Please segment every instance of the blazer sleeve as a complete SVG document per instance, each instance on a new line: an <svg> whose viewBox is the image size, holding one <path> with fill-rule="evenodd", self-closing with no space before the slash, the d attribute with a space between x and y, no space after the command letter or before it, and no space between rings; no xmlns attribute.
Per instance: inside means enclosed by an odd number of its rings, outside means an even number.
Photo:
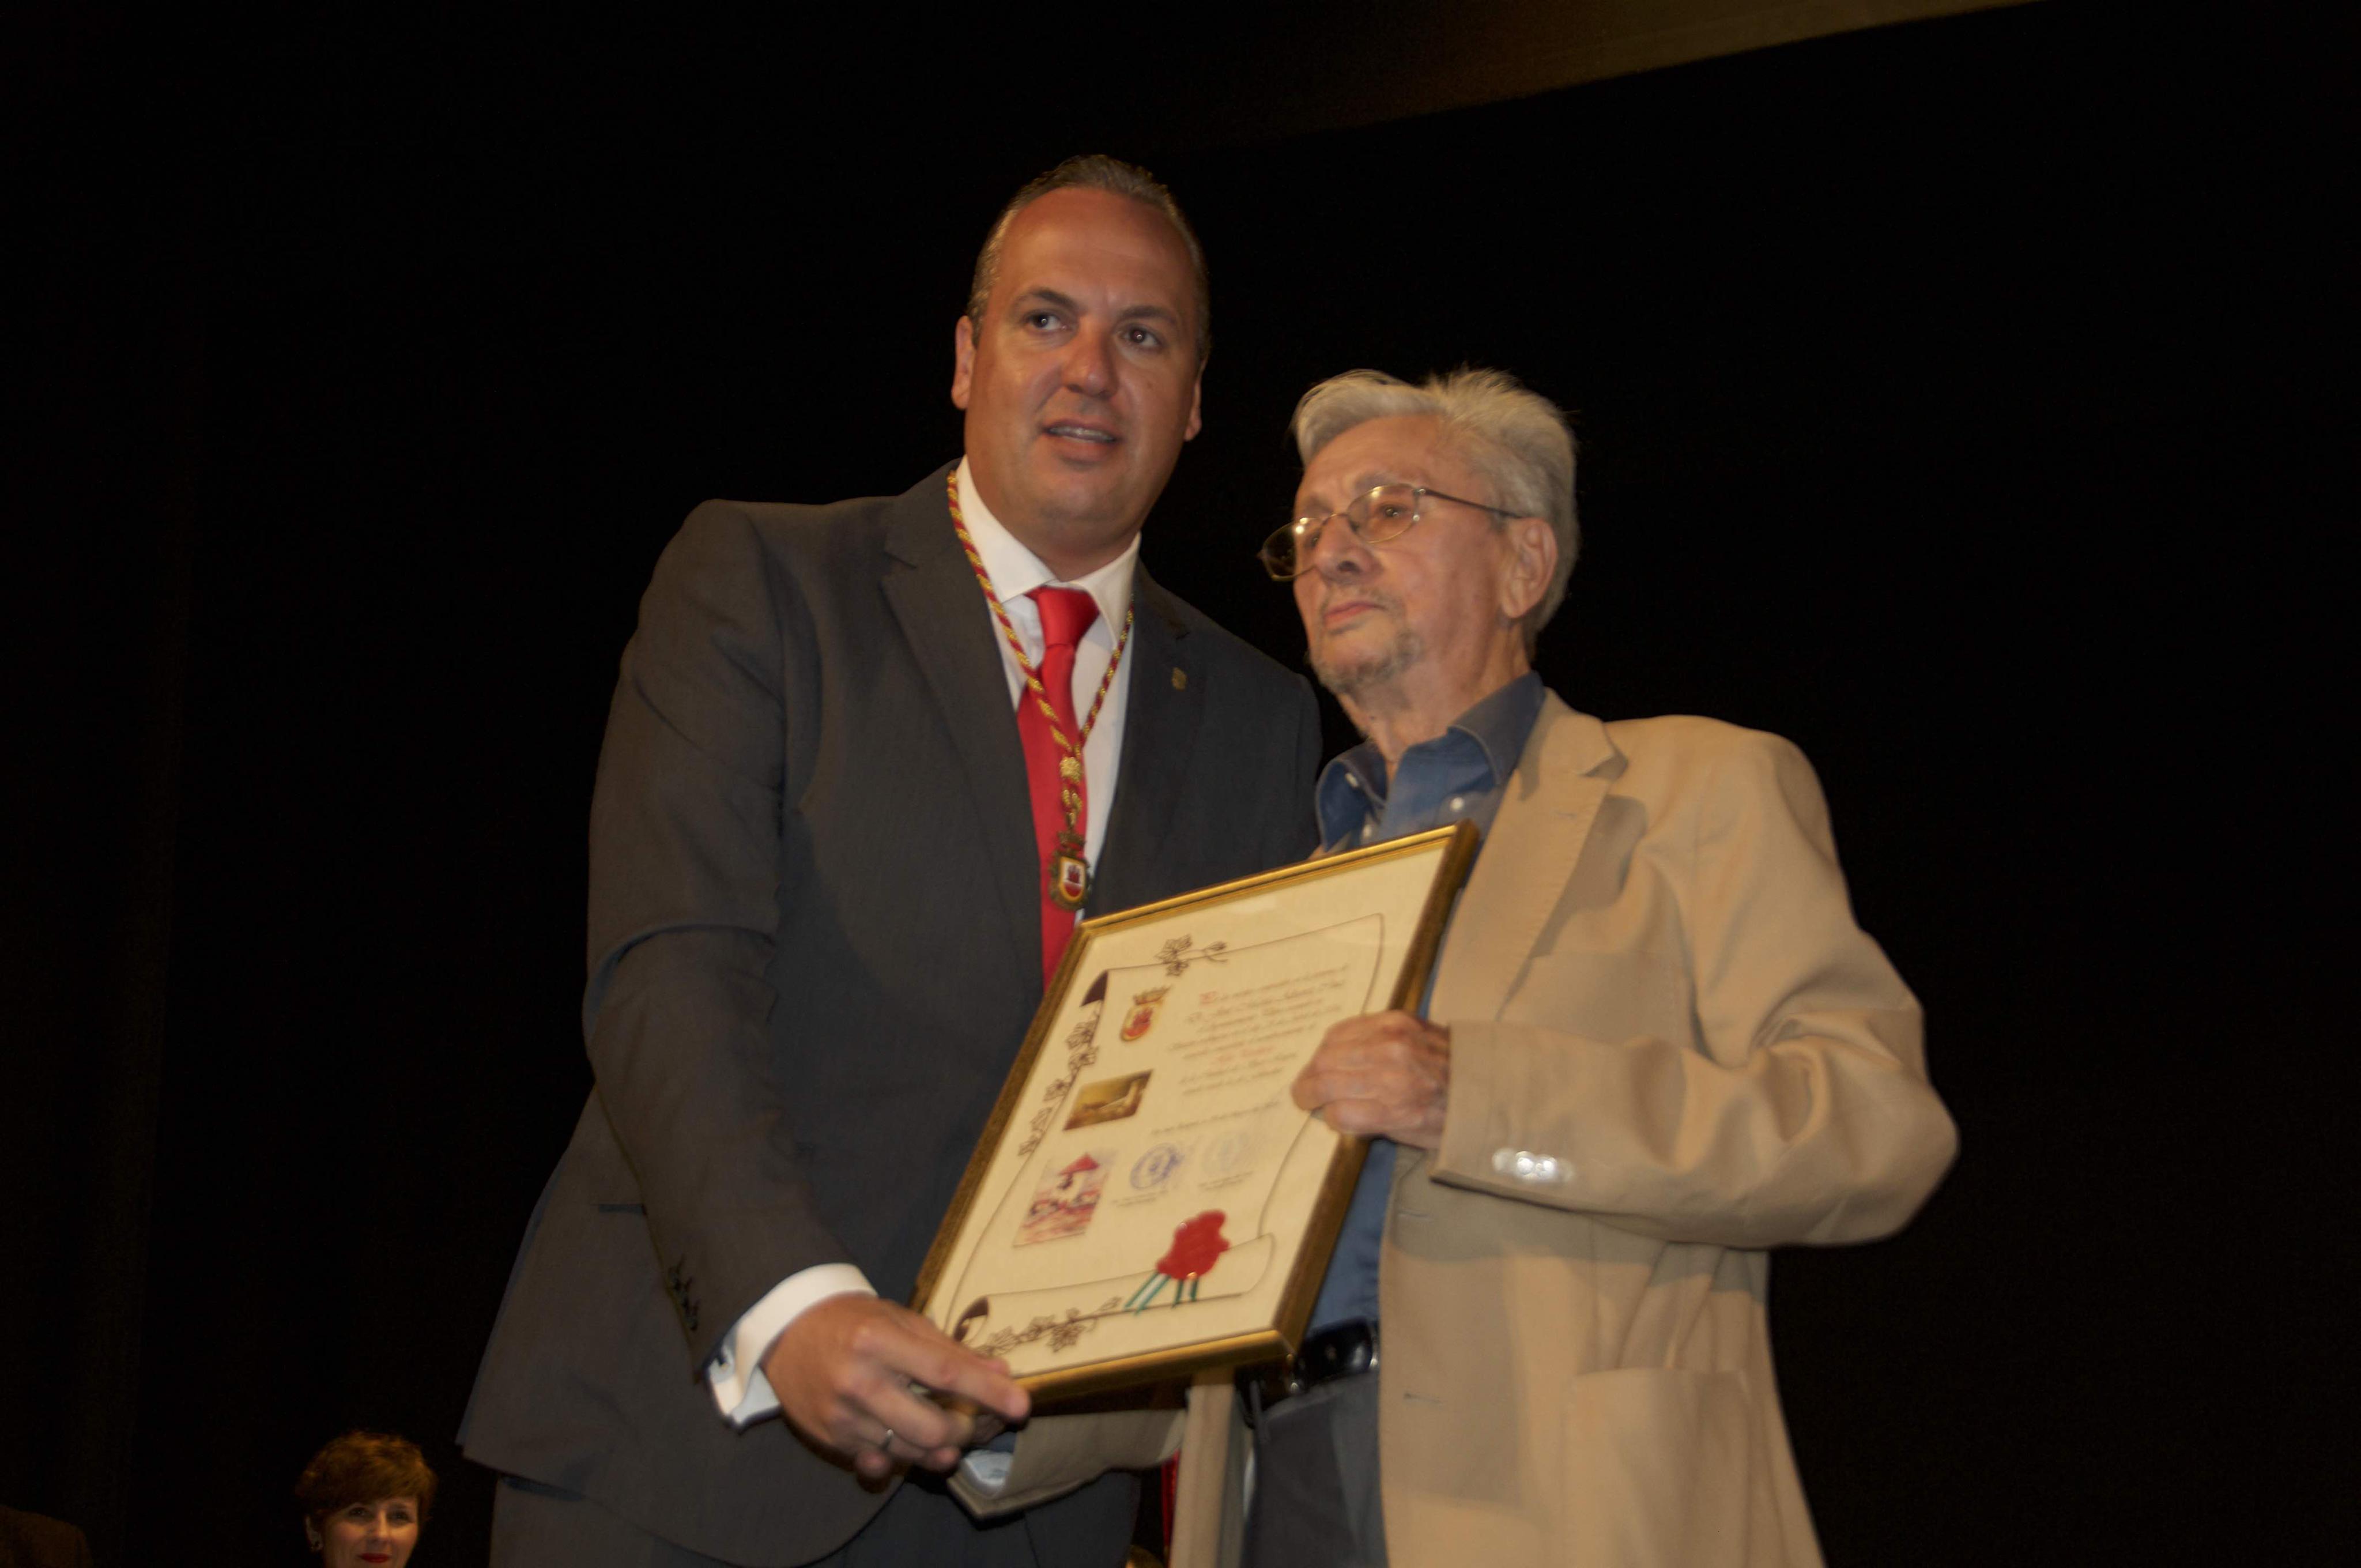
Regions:
<svg viewBox="0 0 2361 1568"><path fill-rule="evenodd" d="M710 501L693 513L660 559L622 663L598 767L591 816L588 967L583 1021L599 1102L634 1173L653 1241L697 1366L711 1359L730 1325L780 1279L814 1265L851 1261L818 1215L799 1157L786 1135L770 1021L780 1002L765 978L777 933L782 799L788 784L786 680L806 624L790 576L741 507Z"/></svg>
<svg viewBox="0 0 2361 1568"><path fill-rule="evenodd" d="M1687 998L1694 1040L1666 1031L1609 1040L1530 1022L1451 1021L1453 1066L1446 1124L1433 1174L1440 1181L1579 1212L1659 1240L1747 1247L1869 1240L1899 1229L1930 1193L1956 1152L1956 1130L1925 1076L1919 1006L1876 944L1854 925L1817 778L1798 750L1774 736L1716 727L1733 742L1715 749L1708 775L1666 824L1686 944Z"/></svg>

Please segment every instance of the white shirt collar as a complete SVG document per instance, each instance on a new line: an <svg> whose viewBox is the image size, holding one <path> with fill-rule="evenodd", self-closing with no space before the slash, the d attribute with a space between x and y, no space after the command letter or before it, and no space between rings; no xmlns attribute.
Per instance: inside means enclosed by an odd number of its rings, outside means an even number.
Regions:
<svg viewBox="0 0 2361 1568"><path fill-rule="evenodd" d="M1071 583L1060 579L992 513L975 487L968 461L963 456L957 476L962 516L1001 603L1005 606L1044 585L1077 587L1090 593L1098 605L1101 619L1083 635L1111 642L1120 630L1131 604L1132 582L1139 548L1137 532L1116 558Z"/></svg>

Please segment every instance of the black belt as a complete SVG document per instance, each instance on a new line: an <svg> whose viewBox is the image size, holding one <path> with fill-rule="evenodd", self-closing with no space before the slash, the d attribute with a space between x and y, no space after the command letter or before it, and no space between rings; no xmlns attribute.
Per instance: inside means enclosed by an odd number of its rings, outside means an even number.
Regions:
<svg viewBox="0 0 2361 1568"><path fill-rule="evenodd" d="M1351 1320L1312 1333L1285 1366L1242 1369L1236 1382L1252 1420L1263 1406L1276 1403L1335 1378L1375 1371L1378 1364L1378 1328L1375 1321Z"/></svg>

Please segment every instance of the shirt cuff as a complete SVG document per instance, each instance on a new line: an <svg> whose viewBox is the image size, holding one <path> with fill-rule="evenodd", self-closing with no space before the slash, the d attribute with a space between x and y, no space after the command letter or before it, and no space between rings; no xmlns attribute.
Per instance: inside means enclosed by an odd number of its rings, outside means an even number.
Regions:
<svg viewBox="0 0 2361 1568"><path fill-rule="evenodd" d="M708 1384L720 1415L740 1429L779 1412L779 1402L760 1364L778 1337L806 1310L822 1300L841 1294L876 1295L873 1287L857 1266L847 1263L814 1266L787 1277L755 1303L723 1338L720 1350L706 1368Z"/></svg>
<svg viewBox="0 0 2361 1568"><path fill-rule="evenodd" d="M961 1457L961 1469L972 1484L985 1497L996 1497L1005 1489L1018 1434L1013 1431L1004 1431L989 1445L969 1451Z"/></svg>

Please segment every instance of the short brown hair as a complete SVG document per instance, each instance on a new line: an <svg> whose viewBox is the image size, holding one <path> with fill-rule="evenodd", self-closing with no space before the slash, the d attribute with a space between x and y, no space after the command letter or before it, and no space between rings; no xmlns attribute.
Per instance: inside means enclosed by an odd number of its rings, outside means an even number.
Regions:
<svg viewBox="0 0 2361 1568"><path fill-rule="evenodd" d="M354 1430L333 1440L311 1459L296 1484L295 1495L308 1519L317 1526L332 1514L350 1505L397 1497L413 1497L423 1524L430 1512L437 1480L417 1445L399 1436Z"/></svg>
<svg viewBox="0 0 2361 1568"><path fill-rule="evenodd" d="M1017 214L1033 203L1057 190L1074 188L1093 189L1137 202L1158 212L1172 225L1183 245L1191 264L1198 360L1201 369L1210 350L1210 290L1207 265L1199 238L1170 191L1145 169L1102 153L1071 157L1026 184L1004 206L987 234L976 261L966 313L981 331L991 291L995 281L1005 235Z"/></svg>

